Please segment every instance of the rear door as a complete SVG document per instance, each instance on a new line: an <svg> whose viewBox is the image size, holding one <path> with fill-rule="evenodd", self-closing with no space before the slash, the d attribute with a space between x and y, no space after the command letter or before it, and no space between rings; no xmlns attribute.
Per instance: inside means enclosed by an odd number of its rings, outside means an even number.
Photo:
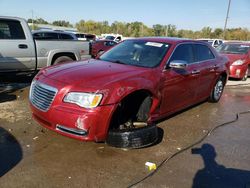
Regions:
<svg viewBox="0 0 250 188"><path fill-rule="evenodd" d="M188 63L187 67L183 69L167 68L163 73L163 79L162 84L160 89L162 94L161 108L160 110L162 115L175 112L188 106L196 102L196 92L199 87L198 83L199 77L199 68L198 64L194 63L194 52L192 43L184 44L177 45L168 63L168 64L175 60L180 60L184 61Z"/></svg>
<svg viewBox="0 0 250 188"><path fill-rule="evenodd" d="M21 71L35 69L36 66L35 61L35 48L33 39L30 38L26 36L21 23L21 22L17 20L6 19L0 18L0 68L0 72L15 71Z"/></svg>
<svg viewBox="0 0 250 188"><path fill-rule="evenodd" d="M218 63L217 62L216 57L208 46L204 44L194 44L195 57L195 61L196 63L199 67L200 75L198 83L199 89L197 89L197 94L196 92L197 99L203 99L207 98L210 94L211 89L213 86L215 82L217 77L216 72L219 67Z"/></svg>

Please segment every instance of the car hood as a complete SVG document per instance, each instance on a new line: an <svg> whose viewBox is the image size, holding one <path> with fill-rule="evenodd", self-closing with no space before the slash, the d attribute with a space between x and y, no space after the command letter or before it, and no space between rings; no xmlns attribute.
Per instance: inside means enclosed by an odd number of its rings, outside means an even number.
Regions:
<svg viewBox="0 0 250 188"><path fill-rule="evenodd" d="M224 53L226 54L221 54L223 55L227 57L228 57L229 61L230 61L230 65L237 60L241 60L239 59L243 60L247 57L246 56L245 54L228 54Z"/></svg>
<svg viewBox="0 0 250 188"><path fill-rule="evenodd" d="M87 88L101 88L113 82L126 79L130 77L134 77L138 75L145 75L150 74L151 70L150 68L145 68L127 65L114 63L98 60L91 60L87 61L83 61L71 63L63 64L55 66L50 67L42 70L42 74L46 77L60 82L69 85Z"/></svg>

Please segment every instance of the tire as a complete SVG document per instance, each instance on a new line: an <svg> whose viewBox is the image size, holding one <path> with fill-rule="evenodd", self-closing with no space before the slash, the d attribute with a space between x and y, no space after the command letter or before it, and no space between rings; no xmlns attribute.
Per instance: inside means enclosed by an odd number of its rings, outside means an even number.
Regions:
<svg viewBox="0 0 250 188"><path fill-rule="evenodd" d="M61 57L57 57L53 63L53 65L55 65L68 62L72 61L74 60L70 57L68 56L59 56Z"/></svg>
<svg viewBox="0 0 250 188"><path fill-rule="evenodd" d="M209 97L209 101L215 103L219 101L222 95L224 88L225 84L225 80L221 75L218 80L216 82L216 84L215 84L213 89Z"/></svg>
<svg viewBox="0 0 250 188"><path fill-rule="evenodd" d="M242 81L246 81L248 78L248 69L247 69L243 78L242 77Z"/></svg>
<svg viewBox="0 0 250 188"><path fill-rule="evenodd" d="M136 116L137 116L137 121L141 121L146 122L148 119L149 114L152 103L152 100L150 96L147 96L143 101L141 105L140 106L140 107Z"/></svg>
<svg viewBox="0 0 250 188"><path fill-rule="evenodd" d="M114 147L123 148L133 149L145 147L152 145L157 142L158 138L158 129L156 125L154 124L152 124L141 128L128 130L117 130L117 129L109 131L108 136L106 142L109 145Z"/></svg>

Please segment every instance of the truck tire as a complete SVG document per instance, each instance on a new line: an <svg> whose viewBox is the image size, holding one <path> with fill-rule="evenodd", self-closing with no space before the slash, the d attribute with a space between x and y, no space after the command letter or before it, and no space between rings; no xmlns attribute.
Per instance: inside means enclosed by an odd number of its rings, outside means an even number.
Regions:
<svg viewBox="0 0 250 188"><path fill-rule="evenodd" d="M57 57L53 63L53 65L59 64L72 61L74 60L70 57L68 56L60 56L58 57Z"/></svg>
<svg viewBox="0 0 250 188"><path fill-rule="evenodd" d="M154 124L153 124L140 128L128 130L120 130L116 129L112 130L109 131L108 136L106 142L109 145L114 147L123 148L133 149L145 147L152 145L157 142L158 138L158 129L156 125Z"/></svg>

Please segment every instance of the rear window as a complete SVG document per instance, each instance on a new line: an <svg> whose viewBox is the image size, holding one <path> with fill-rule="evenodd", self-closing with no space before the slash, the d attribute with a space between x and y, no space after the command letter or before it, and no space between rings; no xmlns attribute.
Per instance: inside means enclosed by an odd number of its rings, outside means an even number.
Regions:
<svg viewBox="0 0 250 188"><path fill-rule="evenodd" d="M19 21L9 20L0 20L0 39L25 39L25 35L21 25Z"/></svg>

